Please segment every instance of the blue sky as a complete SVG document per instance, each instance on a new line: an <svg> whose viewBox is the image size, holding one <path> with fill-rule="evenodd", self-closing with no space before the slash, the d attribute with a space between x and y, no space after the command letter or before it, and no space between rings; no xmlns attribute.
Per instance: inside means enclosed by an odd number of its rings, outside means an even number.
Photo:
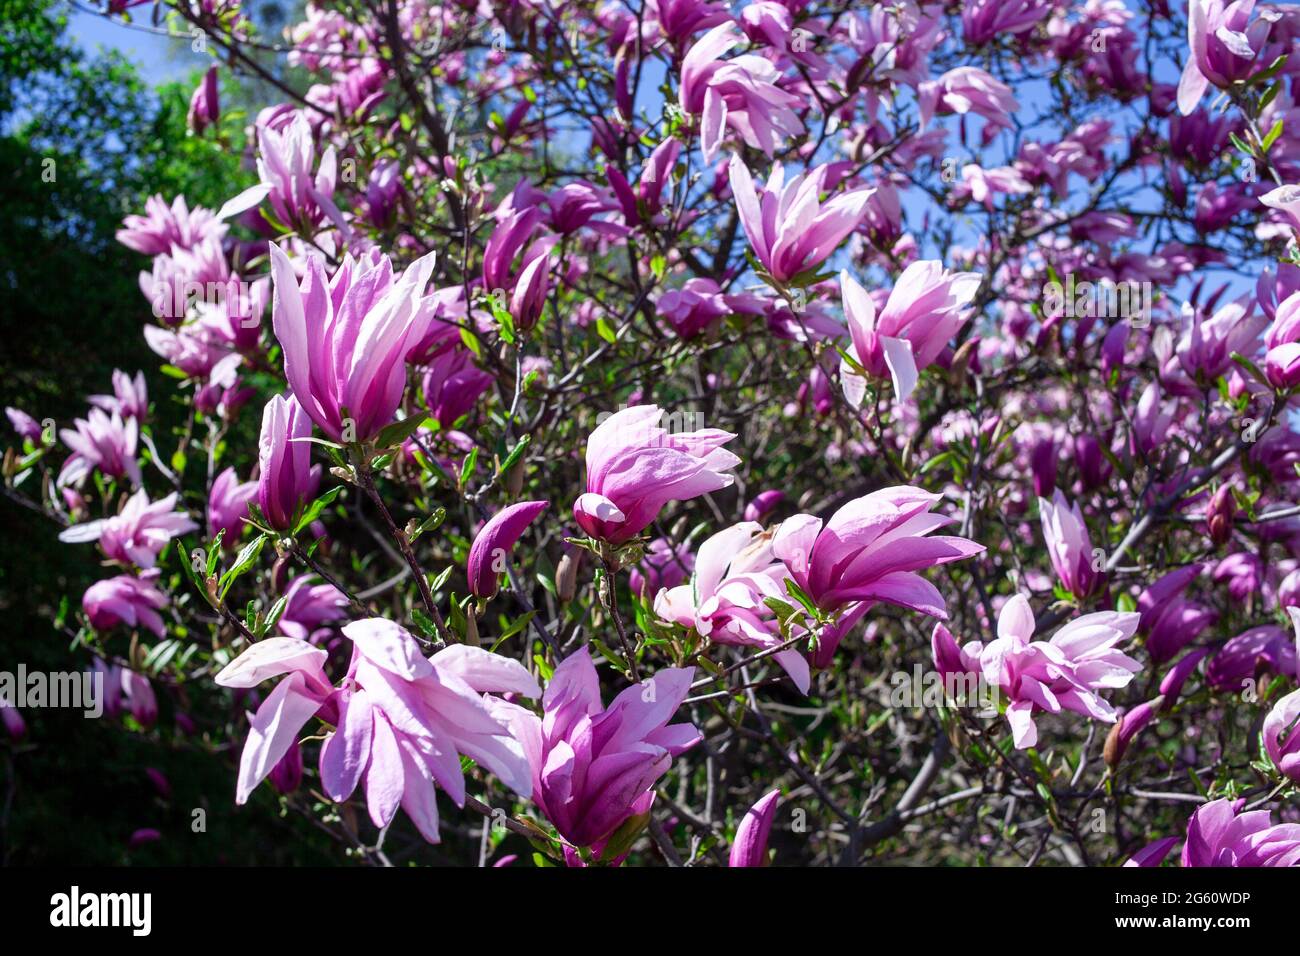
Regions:
<svg viewBox="0 0 1300 956"><path fill-rule="evenodd" d="M210 55L193 53L188 46L158 35L97 15L70 8L69 23L70 35L87 51L93 52L101 48L118 50L138 65L143 76L152 83L186 79L194 69L204 67L211 63ZM149 6L137 8L140 24L149 26Z"/></svg>

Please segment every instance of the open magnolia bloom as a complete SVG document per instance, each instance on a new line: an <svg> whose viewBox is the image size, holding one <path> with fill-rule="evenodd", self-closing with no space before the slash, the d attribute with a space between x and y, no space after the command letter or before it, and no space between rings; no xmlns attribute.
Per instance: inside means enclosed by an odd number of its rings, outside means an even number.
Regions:
<svg viewBox="0 0 1300 956"><path fill-rule="evenodd" d="M689 627L717 643L770 649L784 642L774 612L764 603L767 598L791 601L782 583L791 574L773 552L771 536L755 522L743 522L714 535L701 545L695 558L694 573L688 583L658 592L653 607L659 618ZM796 647L774 653L773 658L785 669L800 691L807 694L810 679L809 662Z"/></svg>
<svg viewBox="0 0 1300 956"><path fill-rule="evenodd" d="M439 842L435 782L461 807L467 797L460 756L468 756L493 773L507 786L526 798L531 791L531 770L518 739L524 723L537 720L520 707L490 695L504 692L536 698L541 689L519 662L477 648L458 644L424 658L415 639L397 624L379 617L347 624L342 633L353 642L353 657L346 677L336 689L322 672L326 651L291 637L268 638L255 644L218 674L217 684L248 689L268 679L287 674L250 718L250 731L241 759L236 801L242 803L297 742L304 725L316 714L337 727L321 747L320 774L327 795L342 803L363 783L370 818L378 827L388 826L400 805L429 842Z"/></svg>
<svg viewBox="0 0 1300 956"><path fill-rule="evenodd" d="M1111 724L1119 718L1115 708L1100 696L1102 692L1126 687L1141 668L1140 663L1120 651L1116 645L1134 636L1140 616L1136 613L1100 612L1083 615L1065 625L1048 641L1034 641L1035 619L1027 599L1020 593L1008 600L999 614L996 639L987 643L973 641L959 647L948 629L937 623L932 639L935 668L943 675L977 675L999 690L1010 701L1005 712L1018 750L1036 745L1039 733L1033 717L1037 714L1070 711Z"/></svg>

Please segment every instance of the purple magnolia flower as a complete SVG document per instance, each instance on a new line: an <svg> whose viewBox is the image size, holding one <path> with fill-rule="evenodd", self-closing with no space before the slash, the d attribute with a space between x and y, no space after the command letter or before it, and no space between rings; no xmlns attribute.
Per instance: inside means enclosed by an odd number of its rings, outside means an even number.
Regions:
<svg viewBox="0 0 1300 956"><path fill-rule="evenodd" d="M106 631L120 624L129 628L144 627L162 639L167 632L159 611L167 606L167 596L157 587L158 571L144 573L141 577L124 574L94 583L83 594L82 607L95 630Z"/></svg>
<svg viewBox="0 0 1300 956"><path fill-rule="evenodd" d="M1114 725L1106 740L1103 752L1104 760L1109 767L1114 768L1118 766L1132 739L1154 720L1164 706L1164 698L1158 697L1152 700L1144 702L1124 713Z"/></svg>
<svg viewBox="0 0 1300 956"><path fill-rule="evenodd" d="M768 793L751 807L739 825L729 853L729 867L761 867L767 865L767 845L781 794L779 789Z"/></svg>
<svg viewBox="0 0 1300 956"><path fill-rule="evenodd" d="M525 501L513 504L501 509L486 522L475 537L467 556L467 572L470 592L478 598L489 598L496 594L498 587L498 576L506 571L511 551L528 526L549 506L547 501Z"/></svg>
<svg viewBox="0 0 1300 956"><path fill-rule="evenodd" d="M1265 371L1270 383L1277 389L1289 389L1300 383L1300 291L1289 296L1275 307L1273 319L1265 335Z"/></svg>
<svg viewBox="0 0 1300 956"><path fill-rule="evenodd" d="M668 668L621 692L607 708L602 708L599 681L589 650L579 648L556 668L543 697L543 719L527 722L522 739L533 773L533 799L543 814L573 847L600 847L628 819L647 813L654 797L654 785L669 768L673 758L698 743L702 734L690 723L668 724L689 691L695 668Z"/></svg>
<svg viewBox="0 0 1300 956"><path fill-rule="evenodd" d="M1198 808L1189 820L1180 862L1182 867L1290 867L1300 865L1300 824L1273 824L1269 810L1241 812L1245 800L1234 801L1224 798L1207 803ZM1124 867L1157 867L1180 840L1176 836L1157 841L1135 854Z"/></svg>
<svg viewBox="0 0 1300 956"><path fill-rule="evenodd" d="M316 495L321 480L321 467L310 464L310 443L302 439L311 437L311 423L295 395L276 395L265 405L259 443L259 475L256 492L259 507L272 527L278 530L289 530L300 505L313 499Z"/></svg>
<svg viewBox="0 0 1300 956"><path fill-rule="evenodd" d="M25 438L38 445L42 440L42 430L40 424L28 414L20 409L13 407L6 407L5 412L14 430L21 438Z"/></svg>
<svg viewBox="0 0 1300 956"><path fill-rule="evenodd" d="M1263 724L1261 731L1266 751L1280 773L1294 781L1300 783L1300 689L1281 698L1270 711Z"/></svg>
<svg viewBox="0 0 1300 956"><path fill-rule="evenodd" d="M705 163L713 163L729 125L751 147L762 150L770 159L786 138L803 135L806 129L795 111L804 105L802 98L779 87L781 72L771 61L755 54L744 54L725 61L720 57L745 38L731 21L717 25L691 46L682 62L679 101L683 113L701 116L701 146Z"/></svg>
<svg viewBox="0 0 1300 956"><path fill-rule="evenodd" d="M213 482L209 495L207 513L208 531L213 538L221 531L225 532L222 542L223 547L233 547L243 532L245 525L244 519L248 516L248 502L257 496L259 483L254 481L240 483L233 466L222 471Z"/></svg>
<svg viewBox="0 0 1300 956"><path fill-rule="evenodd" d="M962 33L967 42L976 46L982 45L1000 35L1026 33L1051 12L1051 5L1040 0L972 0L962 8Z"/></svg>
<svg viewBox="0 0 1300 956"><path fill-rule="evenodd" d="M493 381L492 375L478 368L474 363L472 354L467 349L453 348L442 352L432 360L422 380L422 388L426 406L444 429L450 430L460 418L471 411L479 398L490 386Z"/></svg>
<svg viewBox="0 0 1300 956"><path fill-rule="evenodd" d="M300 227L312 232L324 214L331 213L341 221L332 199L336 182L336 155L333 145L326 148L317 167L316 153L311 126L303 112L295 111L291 119L279 129L259 124L257 128L258 148L257 167L261 184L258 195L267 196L279 221L288 227Z"/></svg>
<svg viewBox="0 0 1300 956"><path fill-rule="evenodd" d="M1211 382L1235 367L1232 358L1234 352L1249 355L1254 355L1260 337L1268 323L1264 316L1255 314L1250 307L1250 299L1227 303L1221 307L1208 319L1203 318L1201 310L1187 306L1184 313L1183 331L1177 346L1178 361L1188 375L1205 382Z"/></svg>
<svg viewBox="0 0 1300 956"><path fill-rule="evenodd" d="M731 485L734 479L729 472L741 461L721 446L736 436L714 428L674 433L660 426L663 413L657 405L640 405L621 410L604 420L589 436L586 453L587 476L586 490L573 505L574 518L588 535L614 544L624 543L645 529L669 501L684 501Z"/></svg>
<svg viewBox="0 0 1300 956"><path fill-rule="evenodd" d="M130 418L144 421L148 410L148 391L143 372L137 372L134 378L121 370L115 369L112 374L114 395L91 395L88 400L91 404L108 412L120 414L123 419Z"/></svg>
<svg viewBox="0 0 1300 956"><path fill-rule="evenodd" d="M0 694L0 722L13 743L20 741L26 736L27 727L20 711L9 703Z"/></svg>
<svg viewBox="0 0 1300 956"><path fill-rule="evenodd" d="M840 276L841 292L857 361L868 373L878 378L891 377L898 400L906 400L914 390L920 371L932 364L969 317L969 305L982 281L977 273L949 273L938 260L912 262L903 272L878 315L872 300L863 287L844 270Z"/></svg>
<svg viewBox="0 0 1300 956"><path fill-rule="evenodd" d="M1300 689L1281 698L1273 707L1262 725L1261 733L1266 751L1279 772L1293 781L1300 783ZM1296 635L1297 669L1296 676L1300 678L1300 608L1287 607Z"/></svg>
<svg viewBox="0 0 1300 956"><path fill-rule="evenodd" d="M654 222L662 209L662 197L681 150L681 143L673 137L660 143L652 152L642 169L642 173L634 192L624 175L611 165L606 170L607 179L623 211L628 225L632 226L641 221Z"/></svg>
<svg viewBox="0 0 1300 956"><path fill-rule="evenodd" d="M783 583L791 574L774 553L772 540L755 522L743 522L713 535L700 546L690 582L658 592L653 609L660 618L692 629L715 643L767 648L779 646L783 641L774 613L764 602L767 597L790 600ZM794 647L773 654L774 660L785 669L801 692L807 694L810 682L809 661Z"/></svg>
<svg viewBox="0 0 1300 956"><path fill-rule="evenodd" d="M371 224L382 230L390 228L394 222L398 204L405 191L402 179L402 167L393 159L379 159L372 168L365 192L367 216Z"/></svg>
<svg viewBox="0 0 1300 956"><path fill-rule="evenodd" d="M1226 642L1209 662L1206 671L1207 682L1216 690L1240 690L1248 680L1253 680L1259 671L1264 670L1287 675L1296 673L1297 650L1291 636L1281 628L1274 625L1262 625L1248 630Z"/></svg>
<svg viewBox="0 0 1300 956"><path fill-rule="evenodd" d="M270 637L253 644L242 654L219 672L213 680L221 686L244 689L251 688L270 678L288 674L262 702L257 712L249 717L250 731L242 752L236 790L236 804L244 804L253 790L274 768L297 740L297 733L335 693L322 668L328 652L304 641L288 637Z"/></svg>
<svg viewBox="0 0 1300 956"><path fill-rule="evenodd" d="M693 338L725 316L741 312L759 314L764 311L764 304L760 297L746 294L736 295L723 294L719 285L712 279L701 277L687 280L680 289L669 290L659 297L656 306L658 314L666 317L676 333L683 339Z"/></svg>
<svg viewBox="0 0 1300 956"><path fill-rule="evenodd" d="M178 195L169 206L159 194L145 200L145 215L128 215L123 222L123 228L116 233L117 240L132 250L152 256L170 253L173 248L188 249L199 244L209 237L221 238L227 227L217 219L213 212L198 205L190 211L183 195Z"/></svg>
<svg viewBox="0 0 1300 956"><path fill-rule="evenodd" d="M653 539L647 546L642 560L629 571L629 587L633 594L651 598L662 589L675 587L688 579L695 567L695 558L688 545L684 543L675 547L664 537Z"/></svg>
<svg viewBox="0 0 1300 956"><path fill-rule="evenodd" d="M1269 65L1268 60L1256 65L1257 54L1263 49L1271 29L1271 21L1263 17L1250 21L1256 0L1189 0L1188 27L1189 56L1178 86L1177 99L1179 110L1184 116L1196 109L1210 83L1221 89L1226 89Z"/></svg>
<svg viewBox="0 0 1300 956"><path fill-rule="evenodd" d="M937 624L932 637L936 666L942 673L980 674L989 685L998 687L1010 702L1005 712L1017 749L1035 746L1039 737L1033 715L1044 712L1057 714L1067 710L1111 724L1118 718L1115 709L1099 695L1104 691L1126 687L1142 666L1119 650L1117 644L1132 637L1138 625L1139 614L1106 611L1083 615L1063 626L1049 641L1032 641L1036 621L1026 597L1020 593L1008 600L999 613L996 640L983 644L975 640L960 648L943 624Z"/></svg>
<svg viewBox="0 0 1300 956"><path fill-rule="evenodd" d="M218 67L214 64L206 72L203 78L192 94L187 118L189 127L195 134L202 134L207 127L218 122L220 115L218 88Z"/></svg>
<svg viewBox="0 0 1300 956"><path fill-rule="evenodd" d="M945 602L940 592L917 571L970 557L985 550L982 546L959 536L926 536L956 520L929 511L942 497L915 487L900 486L881 489L843 505L827 522L806 513L782 521L771 544L775 556L785 564L795 581L823 611L832 612L859 602L888 603L947 619Z"/></svg>
<svg viewBox="0 0 1300 956"><path fill-rule="evenodd" d="M195 530L199 527L184 511L172 511L179 494L174 492L156 502L150 502L145 490L141 489L130 497L120 513L107 519L98 519L71 526L60 533L59 540L68 543L82 543L98 540L104 555L111 560L134 564L143 569L152 569L159 553L172 537Z"/></svg>
<svg viewBox="0 0 1300 956"><path fill-rule="evenodd" d="M1087 528L1077 503L1070 504L1058 488L1051 502L1039 498L1040 512L1043 534L1052 564L1063 587L1081 601L1105 588L1106 581L1105 570L1093 566L1098 557L1094 554Z"/></svg>
<svg viewBox="0 0 1300 956"><path fill-rule="evenodd" d="M762 192L756 190L749 170L738 156L733 156L729 165L729 178L741 222L756 258L774 280L783 284L820 266L861 221L871 195L871 189L858 189L836 195L823 203L819 197L827 188L828 165L821 165L806 173L795 175L787 183L781 163L775 163Z"/></svg>
<svg viewBox="0 0 1300 956"><path fill-rule="evenodd" d="M354 644L353 660L338 694L338 728L322 745L320 760L321 783L332 800L343 802L363 781L370 817L377 827L388 826L400 804L428 842L439 842L435 781L459 807L464 805L466 793L460 755L472 758L524 798L531 794L530 764L518 739L537 719L522 708L490 695L498 692L537 697L541 689L520 663L475 647L455 644L425 659L412 635L391 621L376 618L350 623L342 631Z"/></svg>
<svg viewBox="0 0 1300 956"><path fill-rule="evenodd" d="M124 419L116 410L111 415L99 408L92 408L85 419L74 419L74 429L60 429L59 435L72 452L61 469L57 481L60 486L79 484L91 472L97 470L106 477L118 478L125 477L138 487L142 479L136 456L139 426L135 418Z"/></svg>
<svg viewBox="0 0 1300 956"><path fill-rule="evenodd" d="M1206 570L1203 564L1192 564L1168 573L1142 592L1137 601L1137 608L1141 615L1138 632L1146 636L1146 648L1154 663L1160 664L1172 659L1186 646L1191 643L1208 627L1217 622L1218 614L1212 609L1198 602L1185 598L1182 592Z"/></svg>
<svg viewBox="0 0 1300 956"><path fill-rule="evenodd" d="M786 495L783 491L776 489L769 489L759 493L747 504L744 513L744 520L760 522L784 502Z"/></svg>
<svg viewBox="0 0 1300 956"><path fill-rule="evenodd" d="M533 236L542 220L542 212L536 205L515 210L497 225L485 246L483 266L484 288L494 295L500 289L503 293L513 291L524 272L539 259L546 260L556 237L549 236L533 241ZM514 263L522 254L517 270Z"/></svg>
<svg viewBox="0 0 1300 956"><path fill-rule="evenodd" d="M1264 205L1277 210L1289 219L1293 228L1300 230L1300 185L1294 184L1287 184L1276 188L1261 196L1259 201Z"/></svg>
<svg viewBox="0 0 1300 956"><path fill-rule="evenodd" d="M1172 706L1181 694L1184 684L1200 663L1210 653L1210 648L1202 647L1191 651L1177 662L1162 679L1159 688L1166 709Z"/></svg>
<svg viewBox="0 0 1300 956"><path fill-rule="evenodd" d="M434 264L435 253L427 254L395 278L390 260L376 252L359 261L346 257L331 280L327 280L322 257L309 254L304 278L300 287L287 256L274 244L270 245L274 286L273 327L284 352L285 375L297 400L311 418L332 441L348 443L369 441L392 419L402 399L406 383L405 355L423 338L432 319L432 309L422 307L422 297Z"/></svg>
<svg viewBox="0 0 1300 956"><path fill-rule="evenodd" d="M312 584L312 575L300 575L291 582L284 592L285 607L276 625L282 635L313 643L329 631L324 625L343 619L349 603L346 597L331 584Z"/></svg>
<svg viewBox="0 0 1300 956"><path fill-rule="evenodd" d="M937 79L919 83L917 94L921 125L925 127L935 115L976 113L986 120L982 134L983 141L988 144L999 129L1011 127L1011 115L1017 111L1018 103L1009 87L979 67L961 66L948 71Z"/></svg>
<svg viewBox="0 0 1300 956"><path fill-rule="evenodd" d="M103 673L104 700L104 711L107 716L115 718L127 712L144 728L152 727L158 716L157 700L151 684L145 676L116 664L107 664L97 657L93 665L95 670Z"/></svg>

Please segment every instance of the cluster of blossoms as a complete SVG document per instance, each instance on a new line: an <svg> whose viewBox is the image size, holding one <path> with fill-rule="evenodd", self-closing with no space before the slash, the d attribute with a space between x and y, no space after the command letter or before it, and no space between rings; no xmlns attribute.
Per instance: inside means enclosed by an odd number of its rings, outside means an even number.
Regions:
<svg viewBox="0 0 1300 956"><path fill-rule="evenodd" d="M153 262L140 284L154 312L143 339L165 362L189 421L176 456L163 455L143 376L123 375L57 438L67 456L38 501L70 544L95 542L114 573L85 590L77 642L113 662L132 709L201 662L209 711L176 694L175 718L242 741L234 802L312 784L337 805L363 803L378 839L341 825L333 833L377 862L399 807L425 842L443 841L437 791L558 863L579 866L648 859L763 866L795 788L850 830L847 851L828 828L796 854L860 862L902 828L868 827L851 808L962 779L967 793L1012 795L1033 826L987 825L976 850L994 860L1094 858L1057 810L1085 813L1089 787L1131 801L1107 858L1156 866L1180 838L1140 847L1169 822L1142 779L1175 778L1213 796L1187 821L1183 865L1299 864L1300 696L1295 631L1300 631L1300 435L1288 423L1300 399L1300 63L1296 9L1202 0L1140 18L1121 2L908 3L847 11L817 2L669 0L626 6L517 4L501 14L406 0L394 4L308 5L289 58L321 82L257 114L244 133L249 184L216 210L155 196L118 237ZM920 721L910 705L872 716L881 677L917 666L941 677L946 693ZM15 495L59 446L23 409L8 410L24 446L5 465ZM215 65L194 93L189 120L196 136L224 127ZM248 24L177 3L174 14L239 43ZM1052 91L1027 95L1016 84L1047 64L1058 73ZM994 696L993 714L968 707L982 686Z"/></svg>

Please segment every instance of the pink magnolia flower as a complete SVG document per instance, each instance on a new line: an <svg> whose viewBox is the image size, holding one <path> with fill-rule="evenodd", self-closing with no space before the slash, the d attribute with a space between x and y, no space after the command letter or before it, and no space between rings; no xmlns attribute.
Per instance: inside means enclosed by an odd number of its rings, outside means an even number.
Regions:
<svg viewBox="0 0 1300 956"><path fill-rule="evenodd" d="M701 116L701 146L705 162L711 164L718 151L728 126L734 129L747 144L771 157L785 138L804 135L805 128L795 111L805 105L800 97L781 88L778 84L782 74L772 62L755 54L744 54L725 61L719 58L744 38L732 22L716 25L691 47L682 62L679 102L684 113Z"/></svg>
<svg viewBox="0 0 1300 956"><path fill-rule="evenodd" d="M1259 201L1264 205L1277 210L1290 219L1293 228L1300 230L1300 185L1288 184L1276 188L1261 196Z"/></svg>
<svg viewBox="0 0 1300 956"><path fill-rule="evenodd" d="M1118 718L1115 709L1100 696L1101 692L1126 687L1142 666L1116 647L1135 633L1139 618L1138 613L1098 612L1081 616L1062 627L1049 641L1032 641L1036 623L1027 598L1019 593L1006 602L999 614L996 640L983 644L975 640L959 648L948 629L937 623L932 639L937 667L945 674L955 671L976 672L973 666L978 661L978 674L1008 697L1006 715L1018 750L1034 746L1039 738L1033 715L1043 712L1056 714L1066 710L1112 724Z"/></svg>
<svg viewBox="0 0 1300 956"><path fill-rule="evenodd" d="M174 247L188 249L211 237L220 238L228 228L217 219L213 212L200 206L189 209L183 195L178 195L169 206L160 194L146 199L144 215L128 215L123 222L123 228L115 234L118 241L132 250L151 256L170 253Z"/></svg>
<svg viewBox="0 0 1300 956"><path fill-rule="evenodd" d="M786 496L785 492L778 489L768 489L757 494L746 506L744 513L744 520L760 522L784 502Z"/></svg>
<svg viewBox="0 0 1300 956"><path fill-rule="evenodd" d="M1287 632L1275 625L1261 625L1247 630L1227 641L1217 652L1207 665L1206 674L1207 682L1217 690L1238 690L1254 679L1261 670L1287 675L1296 673L1298 652L1295 643Z"/></svg>
<svg viewBox="0 0 1300 956"><path fill-rule="evenodd" d="M934 115L976 113L986 120L982 134L983 141L988 144L999 129L1011 127L1011 115L1018 110L1018 102L1009 87L979 67L961 66L948 71L937 79L920 83L917 94L921 125L926 126Z"/></svg>
<svg viewBox="0 0 1300 956"><path fill-rule="evenodd" d="M312 584L312 575L300 575L290 582L283 595L286 603L276 625L281 634L299 640L313 642L328 632L324 625L343 619L349 603L347 598L331 584Z"/></svg>
<svg viewBox="0 0 1300 956"><path fill-rule="evenodd" d="M159 553L172 537L195 530L199 527L184 511L173 511L179 495L175 491L156 502L150 502L145 489L140 489L130 497L120 513L107 519L98 519L71 526L60 533L59 540L68 543L82 543L98 540L105 556L112 560L134 564L143 569L152 569Z"/></svg>
<svg viewBox="0 0 1300 956"><path fill-rule="evenodd" d="M95 630L107 631L120 624L129 628L144 627L162 639L167 632L159 611L167 606L167 597L157 586L158 574L155 570L139 577L123 574L92 584L83 595L82 607Z"/></svg>
<svg viewBox="0 0 1300 956"><path fill-rule="evenodd" d="M1300 824L1273 824L1269 810L1241 812L1245 799L1234 801L1224 798L1207 803L1198 808L1189 820L1180 862L1182 867L1290 867L1300 865ZM1177 836L1151 843L1125 863L1126 867L1157 867L1180 840Z"/></svg>
<svg viewBox="0 0 1300 956"><path fill-rule="evenodd" d="M1177 99L1179 110L1184 116L1196 109L1210 83L1224 90L1268 65L1267 61L1256 66L1256 55L1263 50L1272 26L1271 21L1263 17L1250 21L1256 0L1189 0L1188 23L1189 56L1178 85Z"/></svg>
<svg viewBox="0 0 1300 956"><path fill-rule="evenodd" d="M729 472L741 461L721 446L736 436L715 428L686 432L671 432L659 424L664 414L657 405L640 405L621 410L605 419L589 436L586 453L586 492L578 498L573 507L574 518L588 535L615 544L624 543L645 529L669 501L684 501L731 485L734 479Z"/></svg>
<svg viewBox="0 0 1300 956"><path fill-rule="evenodd" d="M222 543L226 547L232 547L242 534L245 526L244 520L248 515L248 503L257 495L259 483L254 481L240 483L233 466L222 471L213 482L209 495L207 512L208 532L214 538L220 530L225 532Z"/></svg>
<svg viewBox="0 0 1300 956"><path fill-rule="evenodd" d="M148 679L139 673L96 657L92 664L93 673L102 675L103 696L103 711L109 718L118 718L125 712L131 714L143 727L151 727L157 718L158 712L156 696Z"/></svg>
<svg viewBox="0 0 1300 956"><path fill-rule="evenodd" d="M1000 35L1026 33L1051 12L1053 6L1040 0L972 0L962 8L962 33L967 42L977 46L982 45Z"/></svg>
<svg viewBox="0 0 1300 956"><path fill-rule="evenodd" d="M920 371L932 364L969 317L969 305L982 281L977 273L948 272L937 259L911 263L903 272L878 315L871 297L845 270L840 275L841 292L856 359L870 374L878 378L891 376L898 399L905 400L913 393Z"/></svg>
<svg viewBox="0 0 1300 956"><path fill-rule="evenodd" d="M21 741L26 735L27 727L20 711L5 700L3 695L0 695L0 722L4 727L11 740L15 742Z"/></svg>
<svg viewBox="0 0 1300 956"><path fill-rule="evenodd" d="M311 423L295 395L276 395L265 405L259 443L259 475L256 491L259 507L272 528L285 531L292 527L295 515L301 505L315 498L321 478L321 467L310 463L310 443L303 439L311 437Z"/></svg>
<svg viewBox="0 0 1300 956"><path fill-rule="evenodd" d="M334 146L326 147L318 167L311 125L302 111L295 111L289 122L278 129L268 125L257 124L258 153L257 167L261 185L261 195L268 197L278 221L291 228L302 228L312 231L324 215L333 212L332 218L339 218L332 199L336 182L337 162Z"/></svg>
<svg viewBox="0 0 1300 956"><path fill-rule="evenodd" d="M334 690L322 669L328 652L299 639L288 637L270 637L254 643L213 678L218 685L239 689L253 688L268 679L288 674L262 702L257 712L249 717L250 731L242 751L236 789L236 804L244 804L255 787L268 776L296 741L298 733L333 695Z"/></svg>
<svg viewBox="0 0 1300 956"><path fill-rule="evenodd" d="M400 804L428 842L439 842L435 782L461 807L467 798L460 755L467 756L494 773L508 787L524 798L531 795L530 763L518 739L537 719L520 707L490 695L503 692L536 698L541 689L519 662L467 645L455 645L424 658L414 638L400 626L379 617L345 625L343 633L354 642L351 666L338 693L338 728L322 745L320 760L321 782L332 800L344 802L363 781L369 814L376 827L388 826Z"/></svg>
<svg viewBox="0 0 1300 956"><path fill-rule="evenodd" d="M97 470L106 477L118 478L125 477L138 487L142 479L136 456L139 426L135 418L124 419L116 410L111 415L99 408L92 408L85 419L74 419L74 429L60 429L59 435L72 452L60 470L57 482L61 486L78 484L93 471Z"/></svg>
<svg viewBox="0 0 1300 956"><path fill-rule="evenodd" d="M1249 356L1254 355L1260 337L1268 323L1266 317L1254 313L1249 298L1231 302L1217 309L1211 317L1205 319L1201 310L1187 306L1184 313L1182 335L1177 344L1177 358L1183 369L1188 375L1205 382L1211 382L1235 367L1232 358L1234 352Z"/></svg>
<svg viewBox="0 0 1300 956"><path fill-rule="evenodd" d="M1280 773L1296 782L1300 782L1300 689L1280 698L1265 719L1261 731L1266 751Z"/></svg>
<svg viewBox="0 0 1300 956"><path fill-rule="evenodd" d="M1276 306L1272 322L1265 333L1265 371L1270 383L1276 388L1288 389L1300 383L1300 291L1292 294Z"/></svg>
<svg viewBox="0 0 1300 956"><path fill-rule="evenodd" d="M18 435L35 443L40 443L42 439L42 429L39 422L22 410L14 407L6 407L5 412L8 419L13 428Z"/></svg>
<svg viewBox="0 0 1300 956"><path fill-rule="evenodd" d="M673 759L702 739L699 730L690 723L668 724L688 693L695 668L666 668L621 692L607 708L602 707L598 677L588 649L578 649L556 668L543 697L543 719L526 722L522 739L533 773L533 800L544 815L572 846L599 848L627 819L647 813L654 798L654 785L669 768Z"/></svg>
<svg viewBox="0 0 1300 956"><path fill-rule="evenodd" d="M654 222L661 211L663 194L681 151L681 143L672 137L660 143L653 151L643 167L636 189L632 189L625 176L612 165L606 168L606 176L610 186L622 209L628 226L633 226L641 221Z"/></svg>
<svg viewBox="0 0 1300 956"><path fill-rule="evenodd" d="M111 414L116 413L124 418L145 419L148 409L148 391L143 372L137 372L134 378L116 368L112 373L113 395L91 395L88 399L89 403Z"/></svg>
<svg viewBox="0 0 1300 956"><path fill-rule="evenodd" d="M1202 564L1194 564L1168 572L1138 596L1137 608L1141 615L1138 632L1146 636L1146 648L1154 663L1160 664L1173 659L1186 646L1195 640L1203 630L1217 622L1218 614L1207 606L1184 597L1183 591L1206 570Z"/></svg>
<svg viewBox="0 0 1300 956"><path fill-rule="evenodd" d="M749 294L728 295L723 293L717 282L706 277L688 279L680 289L670 289L660 296L656 304L657 313L666 317L679 337L688 338L696 336L725 316L738 313L760 314L765 311L766 304L761 297Z"/></svg>
<svg viewBox="0 0 1300 956"><path fill-rule="evenodd" d="M928 512L942 497L915 487L900 486L881 489L843 505L827 522L808 514L797 515L780 523L772 543L774 556L785 564L795 581L823 611L832 612L859 602L884 602L946 619L946 605L940 592L917 571L970 557L985 550L983 546L961 537L939 535L927 537L930 533L952 523L955 519Z"/></svg>
<svg viewBox="0 0 1300 956"><path fill-rule="evenodd" d="M346 257L331 280L327 280L322 257L312 254L307 257L306 275L300 287L287 256L274 244L270 245L274 286L273 327L284 352L285 375L296 398L310 417L330 439L347 443L369 441L390 421L401 402L406 383L405 355L423 337L432 319L432 309L422 308L421 299L434 265L435 253L427 254L395 278L389 258L375 253L359 261Z"/></svg>
<svg viewBox="0 0 1300 956"><path fill-rule="evenodd" d="M1039 499L1040 514L1044 538L1052 564L1063 587L1081 601L1105 588L1106 580L1104 568L1095 567L1099 557L1094 552L1082 514L1077 503L1070 504L1058 488L1050 501Z"/></svg>
<svg viewBox="0 0 1300 956"><path fill-rule="evenodd" d="M501 509L488 520L479 531L470 547L467 560L467 572L470 592L478 598L491 598L498 590L498 575L505 573L511 550L528 527L548 506L547 501L525 501L513 504Z"/></svg>
<svg viewBox="0 0 1300 956"><path fill-rule="evenodd" d="M765 648L776 647L783 642L773 611L764 603L767 597L791 601L782 583L790 573L774 553L772 539L756 522L743 522L715 534L700 546L690 582L658 592L653 606L657 617L692 629L716 643ZM791 647L772 656L788 672L797 688L806 695L810 682L809 663L797 648Z"/></svg>
<svg viewBox="0 0 1300 956"><path fill-rule="evenodd" d="M195 134L202 134L207 127L219 121L220 113L218 86L218 68L214 63L206 72L203 78L192 94L187 118L189 127Z"/></svg>
<svg viewBox="0 0 1300 956"><path fill-rule="evenodd" d="M442 352L432 360L422 379L422 390L426 406L444 429L451 429L460 418L472 411L478 399L490 386L494 380L492 375L475 366L472 354L465 348L452 348Z"/></svg>
<svg viewBox="0 0 1300 956"><path fill-rule="evenodd" d="M781 794L780 789L771 791L754 804L747 812L737 829L729 854L729 867L761 867L767 865L767 846Z"/></svg>
<svg viewBox="0 0 1300 956"><path fill-rule="evenodd" d="M793 176L787 184L782 164L775 163L762 192L756 191L750 172L739 156L733 156L729 165L729 177L741 222L756 258L772 278L783 284L819 267L861 221L872 193L871 189L858 189L837 195L823 203L819 198L825 189L829 166L821 165L806 173Z"/></svg>

